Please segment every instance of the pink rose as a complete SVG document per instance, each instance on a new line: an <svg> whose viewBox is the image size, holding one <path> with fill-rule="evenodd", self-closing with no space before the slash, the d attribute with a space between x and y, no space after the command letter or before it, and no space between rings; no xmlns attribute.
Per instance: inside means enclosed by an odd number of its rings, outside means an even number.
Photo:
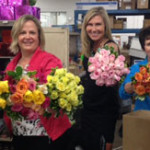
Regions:
<svg viewBox="0 0 150 150"><path fill-rule="evenodd" d="M15 112L20 112L23 108L22 104L14 104L11 108L12 111Z"/></svg>
<svg viewBox="0 0 150 150"><path fill-rule="evenodd" d="M89 64L88 71L91 72L95 71L96 67L95 69L95 65L91 64L90 66Z"/></svg>
<svg viewBox="0 0 150 150"><path fill-rule="evenodd" d="M120 60L119 61L125 62L123 61L125 61L125 57L122 55L120 55L116 58Z"/></svg>

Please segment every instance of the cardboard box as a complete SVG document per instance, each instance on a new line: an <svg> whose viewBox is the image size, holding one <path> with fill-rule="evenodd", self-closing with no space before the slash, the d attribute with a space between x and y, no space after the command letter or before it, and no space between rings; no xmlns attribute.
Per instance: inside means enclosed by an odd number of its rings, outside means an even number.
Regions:
<svg viewBox="0 0 150 150"><path fill-rule="evenodd" d="M123 29L123 20L114 20L113 28L116 29Z"/></svg>
<svg viewBox="0 0 150 150"><path fill-rule="evenodd" d="M110 15L112 16L109 16L110 26L112 30L114 26L114 16Z"/></svg>
<svg viewBox="0 0 150 150"><path fill-rule="evenodd" d="M137 9L148 9L149 7L149 0L137 0Z"/></svg>
<svg viewBox="0 0 150 150"><path fill-rule="evenodd" d="M150 19L144 19L143 27L145 28L146 27L150 26Z"/></svg>
<svg viewBox="0 0 150 150"><path fill-rule="evenodd" d="M136 9L136 0L122 0L121 3L121 9Z"/></svg>
<svg viewBox="0 0 150 150"><path fill-rule="evenodd" d="M133 112L123 115L123 150L149 150L150 148L150 141L149 143L150 135L150 111L144 111L145 110L141 111Z"/></svg>

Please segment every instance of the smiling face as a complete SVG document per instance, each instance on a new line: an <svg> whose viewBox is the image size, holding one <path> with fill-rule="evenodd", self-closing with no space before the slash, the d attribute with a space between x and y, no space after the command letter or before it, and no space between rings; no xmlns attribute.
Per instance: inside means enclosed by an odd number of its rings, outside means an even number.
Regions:
<svg viewBox="0 0 150 150"><path fill-rule="evenodd" d="M101 16L97 15L98 16L95 16L91 19L89 21L86 27L86 31L90 39L94 41L95 42L103 39L105 34L105 26L103 18Z"/></svg>
<svg viewBox="0 0 150 150"><path fill-rule="evenodd" d="M150 38L149 38L145 40L144 48L149 60L150 60Z"/></svg>
<svg viewBox="0 0 150 150"><path fill-rule="evenodd" d="M39 35L38 30L36 25L33 21L29 20L30 21L25 22L22 28L20 33L19 34L18 38L18 42L20 49L23 54L23 52L26 53L32 53L36 50L39 45Z"/></svg>

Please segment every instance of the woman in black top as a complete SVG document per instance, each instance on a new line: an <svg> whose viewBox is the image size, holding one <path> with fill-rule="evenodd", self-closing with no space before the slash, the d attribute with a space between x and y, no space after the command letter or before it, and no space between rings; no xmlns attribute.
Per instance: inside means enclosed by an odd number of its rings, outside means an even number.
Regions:
<svg viewBox="0 0 150 150"><path fill-rule="evenodd" d="M104 8L100 7L95 7L88 11L84 18L81 35L82 47L82 54L84 55L83 60L83 66L87 74L83 77L82 82L84 86L85 90L85 92L83 96L83 108L81 118L82 135L81 144L84 149L85 150L92 150L90 149L96 150L100 150L100 138L103 136L106 143L105 149L108 150L112 150L112 145L114 138L115 127L119 111L118 90L117 85L112 87L100 86L95 85L95 81L90 78L88 70L88 58L97 52L98 48L102 48L106 45L114 47L114 51L119 51L118 45L114 42L112 38L108 15Z"/></svg>

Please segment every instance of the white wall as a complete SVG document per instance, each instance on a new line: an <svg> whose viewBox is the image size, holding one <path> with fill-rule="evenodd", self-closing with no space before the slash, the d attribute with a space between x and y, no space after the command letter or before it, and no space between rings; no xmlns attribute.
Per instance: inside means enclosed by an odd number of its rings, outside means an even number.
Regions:
<svg viewBox="0 0 150 150"><path fill-rule="evenodd" d="M53 11L66 11L67 13L67 19L68 21L69 19L68 24L74 24L74 11L76 7L75 3L78 2L82 1L80 0L37 0L36 6L40 8L41 8L41 12L46 11L50 11L48 12Z"/></svg>

